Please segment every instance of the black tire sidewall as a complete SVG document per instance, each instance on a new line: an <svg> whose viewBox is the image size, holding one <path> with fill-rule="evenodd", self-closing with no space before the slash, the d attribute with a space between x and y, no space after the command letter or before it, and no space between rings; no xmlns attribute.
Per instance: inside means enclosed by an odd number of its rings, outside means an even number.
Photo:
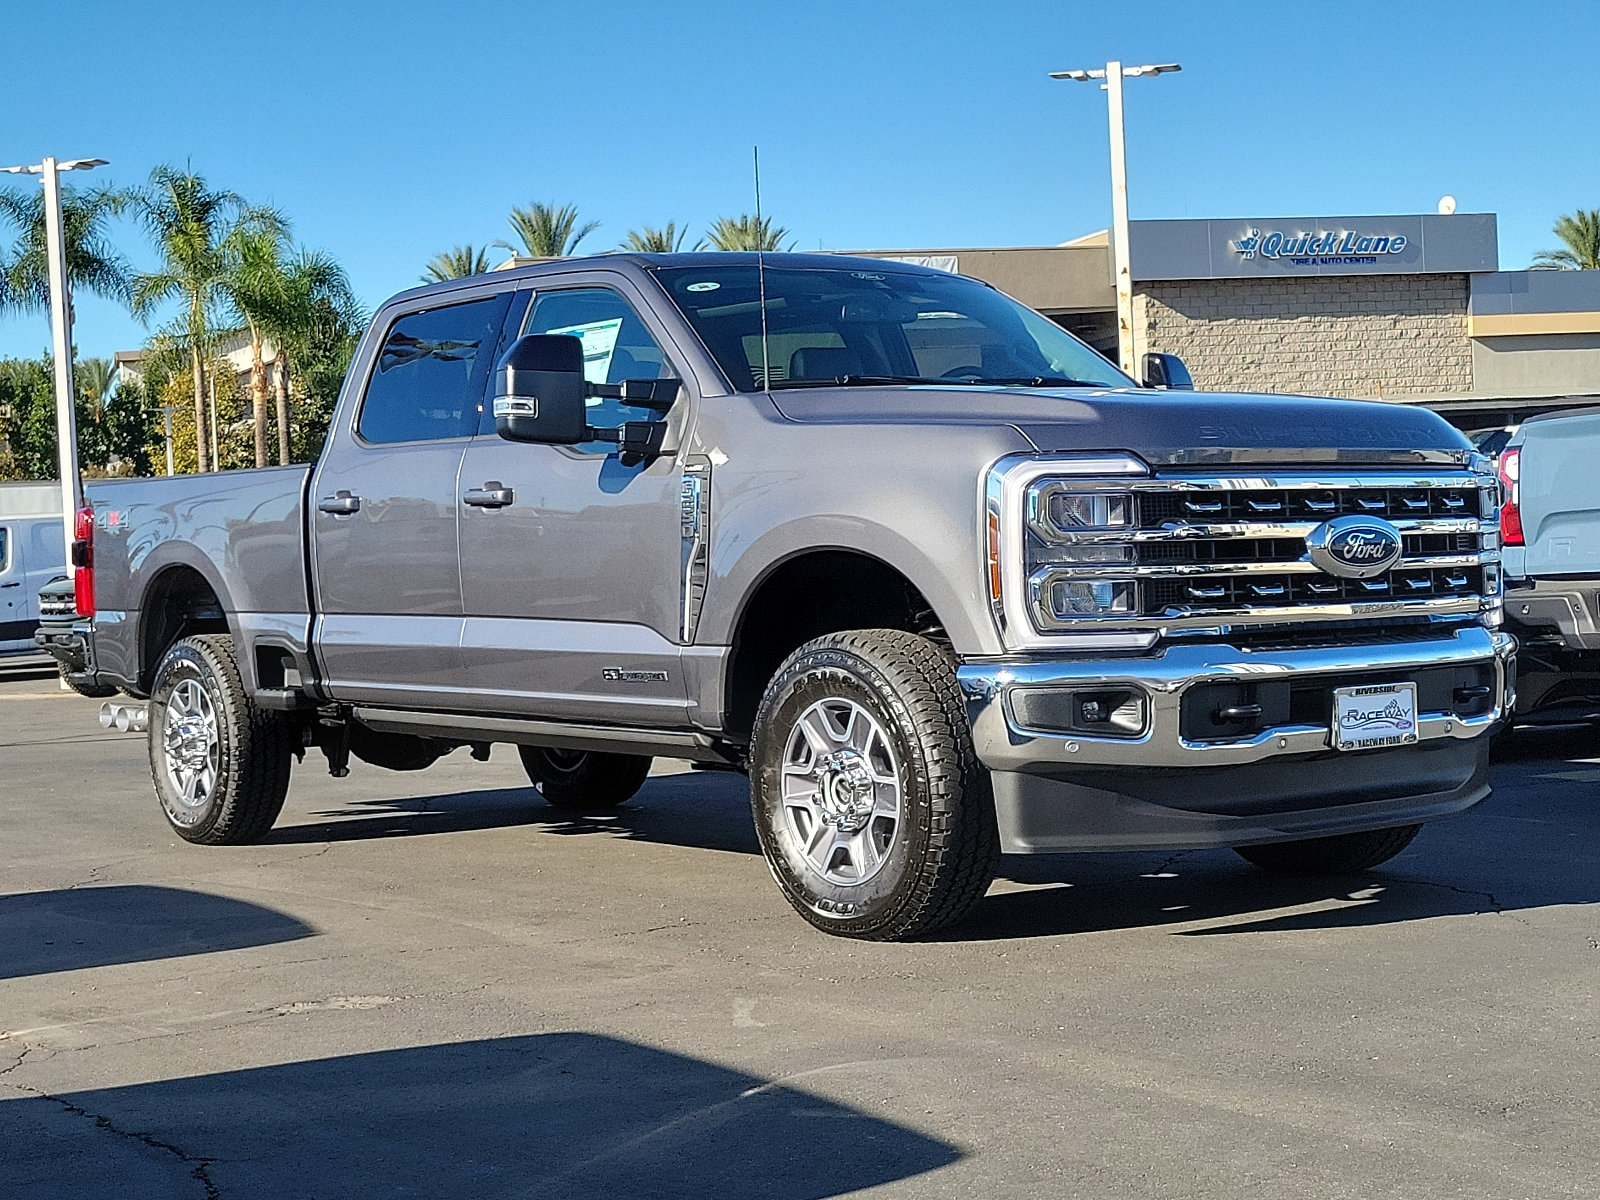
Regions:
<svg viewBox="0 0 1600 1200"><path fill-rule="evenodd" d="M229 787L236 774L233 762L238 752L238 726L242 716L233 709L230 690L219 676L219 668L205 651L192 642L180 642L170 650L160 666L149 700L148 743L151 772L162 810L173 830L186 840L203 841L209 837L226 815ZM185 809L174 793L165 762L163 738L167 707L172 691L184 680L196 680L205 691L218 718L218 761L217 782L197 821L185 824L173 815Z"/></svg>
<svg viewBox="0 0 1600 1200"><path fill-rule="evenodd" d="M761 846L775 879L790 902L820 928L842 934L868 934L892 924L903 908L913 901L927 856L931 831L932 807L924 752L909 709L886 675L867 659L849 650L832 647L811 650L791 662L774 680L760 711L752 745L752 805ZM889 857L880 870L862 885L844 886L831 883L811 870L795 845L782 810L781 767L787 744L799 716L818 701L834 697L852 700L866 708L884 728L901 772L902 812Z"/></svg>

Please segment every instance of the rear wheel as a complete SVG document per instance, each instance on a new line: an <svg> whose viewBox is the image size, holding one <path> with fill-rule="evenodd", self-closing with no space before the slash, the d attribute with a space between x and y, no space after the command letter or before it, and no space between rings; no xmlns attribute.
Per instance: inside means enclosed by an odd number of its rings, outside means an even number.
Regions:
<svg viewBox="0 0 1600 1200"><path fill-rule="evenodd" d="M185 638L169 648L158 669L148 706L148 747L153 783L164 812L174 831L187 841L211 845L241 844L259 841L272 828L287 794L294 740L292 727L282 715L257 708L246 694L236 666L231 637L207 634Z"/></svg>
<svg viewBox="0 0 1600 1200"><path fill-rule="evenodd" d="M928 933L965 916L985 894L998 863L998 838L989 775L976 758L950 651L922 637L896 630L865 630L826 636L804 644L782 665L761 699L752 737L751 799L757 830L770 867L785 897L807 921L831 934L896 941Z"/></svg>
<svg viewBox="0 0 1600 1200"><path fill-rule="evenodd" d="M1235 847L1235 852L1255 865L1278 873L1298 875L1342 874L1365 870L1387 861L1401 852L1423 827L1419 824L1297 841Z"/></svg>
<svg viewBox="0 0 1600 1200"><path fill-rule="evenodd" d="M550 804L559 808L575 810L592 810L616 807L634 796L647 778L653 761L651 757L532 746L518 746L519 754L530 780Z"/></svg>

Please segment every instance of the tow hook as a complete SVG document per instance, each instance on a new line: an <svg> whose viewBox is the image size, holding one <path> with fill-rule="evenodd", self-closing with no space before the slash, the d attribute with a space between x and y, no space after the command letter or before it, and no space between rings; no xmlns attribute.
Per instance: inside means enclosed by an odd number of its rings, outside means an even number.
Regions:
<svg viewBox="0 0 1600 1200"><path fill-rule="evenodd" d="M106 701L99 712L99 724L103 728L125 733L145 733L148 728L148 706L143 704L133 705Z"/></svg>

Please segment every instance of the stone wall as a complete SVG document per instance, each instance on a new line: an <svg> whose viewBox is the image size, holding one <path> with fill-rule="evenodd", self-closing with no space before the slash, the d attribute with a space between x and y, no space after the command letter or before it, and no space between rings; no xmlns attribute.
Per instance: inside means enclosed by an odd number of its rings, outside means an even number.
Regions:
<svg viewBox="0 0 1600 1200"><path fill-rule="evenodd" d="M1467 333L1468 276L1462 275L1383 275L1138 283L1135 298L1136 344L1140 352L1151 350L1178 354L1190 368L1197 388L1360 397L1463 391L1473 388L1472 352Z"/></svg>

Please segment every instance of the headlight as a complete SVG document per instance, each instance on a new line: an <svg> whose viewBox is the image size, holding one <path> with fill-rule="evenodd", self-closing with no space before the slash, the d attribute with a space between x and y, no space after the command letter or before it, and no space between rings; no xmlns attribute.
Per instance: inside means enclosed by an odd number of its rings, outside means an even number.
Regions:
<svg viewBox="0 0 1600 1200"><path fill-rule="evenodd" d="M1076 455L1020 454L1003 459L990 471L985 484L988 595L1009 647L1055 648L1064 644L1061 635L1070 630L1075 647L1142 648L1154 641L1156 631L1131 628L1143 611L1136 555L1140 515L1136 481L1150 477L1150 467L1133 455L1108 452Z"/></svg>
<svg viewBox="0 0 1600 1200"><path fill-rule="evenodd" d="M1139 614L1139 587L1133 579L1113 579L1118 566L1133 566L1136 548L1128 536L1137 528L1135 495L1109 487L1096 488L1082 481L1057 479L1038 482L1026 492L1025 510L1028 529L1024 554L1035 623L1041 630L1056 629L1099 617L1126 617Z"/></svg>

